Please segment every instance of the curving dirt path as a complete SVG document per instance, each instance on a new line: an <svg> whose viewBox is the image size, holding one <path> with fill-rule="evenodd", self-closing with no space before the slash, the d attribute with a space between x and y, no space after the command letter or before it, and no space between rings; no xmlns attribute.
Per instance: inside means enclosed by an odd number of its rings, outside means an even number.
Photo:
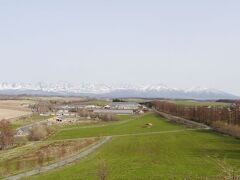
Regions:
<svg viewBox="0 0 240 180"><path fill-rule="evenodd" d="M13 176L11 176L7 178L4 179L7 180L18 180L22 178L31 176L46 172L51 170L57 168L64 166L77 160L78 160L82 159L90 154L96 150L104 144L108 142L112 137L110 136L108 136L106 137L98 143L83 151L78 154L78 155L67 158L66 159L55 163L50 165L44 166L38 169L34 169L34 170L23 173Z"/></svg>

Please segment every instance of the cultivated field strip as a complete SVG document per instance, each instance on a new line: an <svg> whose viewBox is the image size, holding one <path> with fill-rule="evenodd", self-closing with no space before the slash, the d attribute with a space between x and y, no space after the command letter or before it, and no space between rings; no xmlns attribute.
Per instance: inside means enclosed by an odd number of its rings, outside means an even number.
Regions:
<svg viewBox="0 0 240 180"><path fill-rule="evenodd" d="M79 154L65 159L61 161L36 169L23 173L13 176L4 179L7 180L17 180L22 179L22 178L31 176L46 172L54 169L57 168L64 166L77 160L79 160L87 156L99 148L110 140L111 140L112 137L111 136L105 137L103 137L105 138L96 144L79 153Z"/></svg>

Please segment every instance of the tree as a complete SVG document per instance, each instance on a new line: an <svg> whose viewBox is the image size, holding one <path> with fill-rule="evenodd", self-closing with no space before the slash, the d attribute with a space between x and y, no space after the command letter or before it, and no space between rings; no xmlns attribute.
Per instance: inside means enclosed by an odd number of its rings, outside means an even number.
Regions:
<svg viewBox="0 0 240 180"><path fill-rule="evenodd" d="M11 146L13 146L14 142L14 140L15 132L10 123L6 120L2 120L1 122L0 120L0 149L2 150L7 148Z"/></svg>
<svg viewBox="0 0 240 180"><path fill-rule="evenodd" d="M38 171L39 169L39 174L41 170L42 165L43 167L44 161L44 156L43 152L40 151L38 154L38 157L37 162L39 167Z"/></svg>
<svg viewBox="0 0 240 180"><path fill-rule="evenodd" d="M106 162L104 160L100 160L99 165L98 171L97 174L99 180L106 180L107 178L107 169Z"/></svg>
<svg viewBox="0 0 240 180"><path fill-rule="evenodd" d="M60 158L63 159L67 152L66 148L65 147L64 142L61 146L60 153Z"/></svg>
<svg viewBox="0 0 240 180"><path fill-rule="evenodd" d="M31 107L33 112L36 112L40 114L41 113L46 113L53 110L53 104L48 101L40 101L36 104L35 104Z"/></svg>

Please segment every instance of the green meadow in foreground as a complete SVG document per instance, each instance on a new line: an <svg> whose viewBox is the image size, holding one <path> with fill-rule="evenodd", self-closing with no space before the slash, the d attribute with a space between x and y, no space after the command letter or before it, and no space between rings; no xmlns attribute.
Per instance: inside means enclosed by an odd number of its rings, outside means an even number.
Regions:
<svg viewBox="0 0 240 180"><path fill-rule="evenodd" d="M184 127L169 123L158 116L154 114L148 114L139 118L116 126L112 125L104 127L83 129L79 128L71 130L63 130L53 137L57 139L66 138L75 138L91 136L103 134L125 134L138 133L156 131L163 132L160 134L149 134L135 136L113 137L113 139L88 157L62 168L54 170L42 175L26 178L29 179L45 179L49 180L56 179L70 179L95 180L99 179L102 175L106 174L108 179L112 180L119 179L125 180L142 179L200 179L223 179L223 168L232 169L240 169L240 140L214 133L207 130L198 130L192 131ZM145 128L141 127L147 122L153 123L153 128Z"/></svg>

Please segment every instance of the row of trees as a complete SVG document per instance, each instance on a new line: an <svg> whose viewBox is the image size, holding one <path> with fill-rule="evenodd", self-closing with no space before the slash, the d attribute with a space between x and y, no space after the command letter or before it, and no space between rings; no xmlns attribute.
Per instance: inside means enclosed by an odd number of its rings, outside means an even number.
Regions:
<svg viewBox="0 0 240 180"><path fill-rule="evenodd" d="M164 101L157 101L153 102L153 105L156 110L171 114L177 116L192 120L198 122L206 124L211 124L216 121L220 121L229 124L236 125L240 125L240 104L238 103L233 104L230 106L215 106L217 107L211 106L189 106L179 105L172 103Z"/></svg>
<svg viewBox="0 0 240 180"><path fill-rule="evenodd" d="M88 118L89 116L92 119L99 119L103 121L118 121L119 119L115 114L109 113L96 113L86 110L79 110L78 113L79 116L82 117Z"/></svg>
<svg viewBox="0 0 240 180"><path fill-rule="evenodd" d="M35 104L30 106L33 112L40 113L38 114L43 113L49 112L54 110L54 106L53 102L49 101L39 101L39 102Z"/></svg>

